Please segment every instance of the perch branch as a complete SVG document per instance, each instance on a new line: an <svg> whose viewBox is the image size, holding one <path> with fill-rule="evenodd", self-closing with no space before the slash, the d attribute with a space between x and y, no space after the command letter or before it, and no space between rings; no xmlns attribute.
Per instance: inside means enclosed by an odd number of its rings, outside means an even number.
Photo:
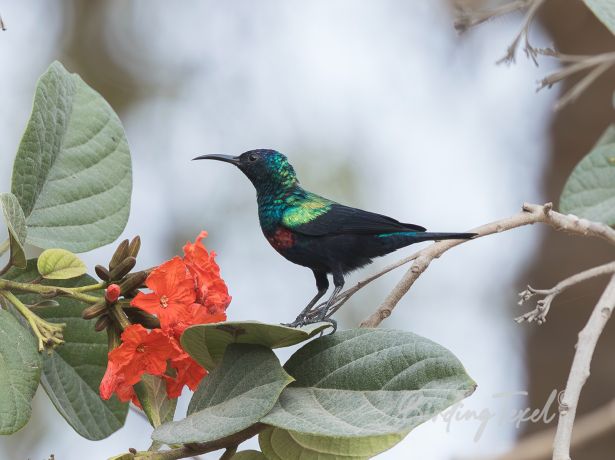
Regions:
<svg viewBox="0 0 615 460"><path fill-rule="evenodd" d="M515 319L518 323L526 321L529 322L535 321L539 324L543 324L550 309L552 301L557 296L565 290L572 286L593 278L608 274L615 273L615 261L586 270L576 274L558 283L550 289L541 290L535 289L528 285L526 290L519 293L520 298L519 305L521 305L535 295L540 295L545 297L538 301L535 309Z"/></svg>
<svg viewBox="0 0 615 460"><path fill-rule="evenodd" d="M238 445L257 434L264 429L266 425L258 423L246 429L230 436L217 440L205 443L190 444L168 450L154 452L150 451L132 452L121 458L140 460L175 460L197 456L222 449L226 450L221 459L225 458L226 452L230 452L237 448Z"/></svg>
<svg viewBox="0 0 615 460"><path fill-rule="evenodd" d="M500 233L515 228L536 223L544 223L552 227L556 230L578 235L599 237L615 245L615 230L604 224L583 219L573 215L565 215L552 210L552 204L548 203L544 205L530 204L524 204L521 212L510 217L493 222L470 230L478 235L474 239L497 233ZM433 259L438 258L447 251L456 246L472 240L448 240L434 243L426 248L412 255L413 264L404 276L374 313L361 322L361 327L377 327L383 320L389 316L399 301L408 291L421 274L425 271ZM348 300L342 292L339 297L344 301Z"/></svg>
<svg viewBox="0 0 615 460"><path fill-rule="evenodd" d="M603 330L615 307L615 275L613 275L598 302L594 308L586 325L579 333L575 354L565 390L559 405L559 418L553 448L553 460L570 460L570 450L574 421L581 390L590 374L590 365L597 342Z"/></svg>

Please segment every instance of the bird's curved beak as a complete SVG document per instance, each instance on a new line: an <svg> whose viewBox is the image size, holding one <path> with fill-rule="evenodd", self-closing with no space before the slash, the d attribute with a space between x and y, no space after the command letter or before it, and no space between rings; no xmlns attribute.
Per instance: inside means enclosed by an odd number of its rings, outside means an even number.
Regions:
<svg viewBox="0 0 615 460"><path fill-rule="evenodd" d="M210 154L208 155L203 155L193 158L193 160L205 160L203 159L215 160L229 163L233 164L237 166L239 165L239 157L229 156L231 155L214 154Z"/></svg>

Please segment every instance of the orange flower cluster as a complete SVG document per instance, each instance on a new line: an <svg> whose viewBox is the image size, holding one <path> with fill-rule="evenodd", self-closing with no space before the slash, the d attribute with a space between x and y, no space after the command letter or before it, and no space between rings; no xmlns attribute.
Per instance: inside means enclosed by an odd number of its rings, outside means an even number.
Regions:
<svg viewBox="0 0 615 460"><path fill-rule="evenodd" d="M121 401L137 401L133 388L143 374L162 376L166 381L168 398L177 398L186 384L193 391L206 374L206 370L196 363L180 346L179 339L184 330L190 325L226 321L225 311L231 300L226 285L220 275L214 252L208 253L201 240L207 236L207 232L201 232L194 243L187 243L184 247L184 258L176 257L162 264L151 272L145 283L152 292L147 293L139 292L130 304L157 316L160 322L160 328L149 331L140 324L129 325L121 335L122 344L110 352L107 369L100 386L100 394L103 399L109 399L114 392Z"/></svg>

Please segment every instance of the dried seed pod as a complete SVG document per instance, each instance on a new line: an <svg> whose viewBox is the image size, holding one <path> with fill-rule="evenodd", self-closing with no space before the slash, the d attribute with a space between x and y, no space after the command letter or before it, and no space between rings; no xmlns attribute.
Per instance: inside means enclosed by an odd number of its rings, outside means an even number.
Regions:
<svg viewBox="0 0 615 460"><path fill-rule="evenodd" d="M128 256L129 241L125 238L118 246L116 250L113 255L109 264L109 270L112 271Z"/></svg>
<svg viewBox="0 0 615 460"><path fill-rule="evenodd" d="M112 324L112 320L109 316L105 314L99 318L95 324L94 329L98 332L105 330L108 326Z"/></svg>
<svg viewBox="0 0 615 460"><path fill-rule="evenodd" d="M136 257L128 256L123 261L110 271L109 276L110 280L118 280L122 278L128 274L132 270L136 264Z"/></svg>
<svg viewBox="0 0 615 460"><path fill-rule="evenodd" d="M139 234L132 239L132 240L129 245L128 251L128 255L133 257L137 257L138 254L141 246L141 240Z"/></svg>
<svg viewBox="0 0 615 460"><path fill-rule="evenodd" d="M128 275L125 279L120 285L120 289L122 294L130 293L142 286L147 278L148 274L142 271Z"/></svg>
<svg viewBox="0 0 615 460"><path fill-rule="evenodd" d="M95 267L95 271L97 275L100 279L104 281L108 281L109 279L109 273L108 269L101 265L96 265Z"/></svg>
<svg viewBox="0 0 615 460"><path fill-rule="evenodd" d="M86 308L82 311L82 318L87 320L92 319L99 316L107 311L107 304L103 301L90 306Z"/></svg>

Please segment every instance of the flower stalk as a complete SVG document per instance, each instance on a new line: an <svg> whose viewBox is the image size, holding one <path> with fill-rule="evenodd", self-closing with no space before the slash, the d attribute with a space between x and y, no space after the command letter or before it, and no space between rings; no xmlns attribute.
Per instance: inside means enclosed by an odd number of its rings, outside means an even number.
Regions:
<svg viewBox="0 0 615 460"><path fill-rule="evenodd" d="M50 350L63 343L63 330L66 325L65 323L57 323L59 324L50 323L42 319L34 313L10 291L2 290L0 293L7 301L11 303L28 322L38 340L38 350L41 352L46 349Z"/></svg>

